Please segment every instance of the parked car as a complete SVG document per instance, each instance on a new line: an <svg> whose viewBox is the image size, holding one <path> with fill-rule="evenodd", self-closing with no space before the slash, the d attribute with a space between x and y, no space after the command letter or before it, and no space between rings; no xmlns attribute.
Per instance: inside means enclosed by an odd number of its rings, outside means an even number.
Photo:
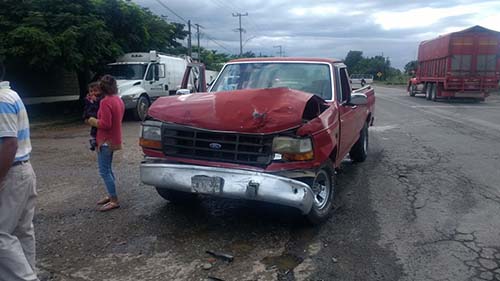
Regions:
<svg viewBox="0 0 500 281"><path fill-rule="evenodd" d="M261 201L288 206L298 209L313 223L320 223L329 217L337 190L334 171L348 154L353 161L362 162L367 157L368 143L368 128L374 121L374 90L368 87L356 92L352 92L346 67L340 60L292 58L254 58L234 60L226 64L208 92L161 98L151 105L147 119L143 123L140 141L145 157L140 169L142 183L156 187L158 193L167 200L174 201L192 200L199 194L231 198Z"/></svg>
<svg viewBox="0 0 500 281"><path fill-rule="evenodd" d="M417 94L425 94L426 99L435 101L439 99L464 98L474 99L482 101L488 96L489 92L497 90L500 78L500 33L480 26L475 26L464 30L440 36L434 39L421 42L418 51L418 64L415 78L411 78L408 84L408 92L411 97Z"/></svg>
<svg viewBox="0 0 500 281"><path fill-rule="evenodd" d="M159 54L155 51L147 53L128 53L117 59L117 62L108 64L107 73L113 75L117 80L117 84L120 96L124 102L126 109L132 111L136 119L142 120L146 117L147 111L151 103L156 99L163 96L174 95L181 84L186 67L190 60L187 58L176 57Z"/></svg>

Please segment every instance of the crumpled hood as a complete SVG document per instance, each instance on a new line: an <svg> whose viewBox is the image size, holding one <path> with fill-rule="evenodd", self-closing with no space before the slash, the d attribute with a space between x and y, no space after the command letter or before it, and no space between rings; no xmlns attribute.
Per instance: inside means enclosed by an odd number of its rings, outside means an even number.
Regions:
<svg viewBox="0 0 500 281"><path fill-rule="evenodd" d="M301 125L304 109L308 101L314 95L287 88L273 88L271 89L254 89L212 93L201 93L160 98L152 104L149 110L149 115L157 120L211 130L240 132L247 133L269 133L287 130Z"/></svg>

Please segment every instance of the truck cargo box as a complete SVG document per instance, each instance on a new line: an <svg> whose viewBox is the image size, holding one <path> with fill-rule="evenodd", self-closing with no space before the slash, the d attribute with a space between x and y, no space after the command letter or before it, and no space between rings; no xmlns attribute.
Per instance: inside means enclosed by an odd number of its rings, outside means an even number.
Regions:
<svg viewBox="0 0 500 281"><path fill-rule="evenodd" d="M409 85L409 92L412 88L411 84L415 90L417 85L421 85L421 90L431 99L447 97L477 97L483 100L490 91L498 89L498 85L500 78L500 32L490 30L480 26L475 26L464 30L444 35L434 39L421 42L418 51L418 64L416 76Z"/></svg>

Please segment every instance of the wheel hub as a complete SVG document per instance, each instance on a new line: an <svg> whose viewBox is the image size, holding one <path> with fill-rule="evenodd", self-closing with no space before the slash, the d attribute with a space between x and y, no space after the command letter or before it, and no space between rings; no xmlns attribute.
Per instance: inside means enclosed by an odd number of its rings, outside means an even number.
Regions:
<svg viewBox="0 0 500 281"><path fill-rule="evenodd" d="M330 195L330 181L325 171L320 171L317 175L315 179L313 184L312 189L314 196L314 204L318 209L322 209L328 203L328 199Z"/></svg>

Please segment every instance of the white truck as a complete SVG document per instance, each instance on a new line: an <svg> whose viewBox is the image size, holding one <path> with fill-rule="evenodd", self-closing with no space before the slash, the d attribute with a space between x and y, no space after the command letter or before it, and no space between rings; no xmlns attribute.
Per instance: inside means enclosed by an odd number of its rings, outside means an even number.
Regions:
<svg viewBox="0 0 500 281"><path fill-rule="evenodd" d="M151 103L158 98L163 96L174 95L181 84L186 67L191 59L158 54L155 50L148 53L142 52L132 53L128 53L117 59L117 62L108 64L107 72L116 78L119 94L123 101L127 110L131 110L136 119L142 120L146 117L148 109Z"/></svg>

